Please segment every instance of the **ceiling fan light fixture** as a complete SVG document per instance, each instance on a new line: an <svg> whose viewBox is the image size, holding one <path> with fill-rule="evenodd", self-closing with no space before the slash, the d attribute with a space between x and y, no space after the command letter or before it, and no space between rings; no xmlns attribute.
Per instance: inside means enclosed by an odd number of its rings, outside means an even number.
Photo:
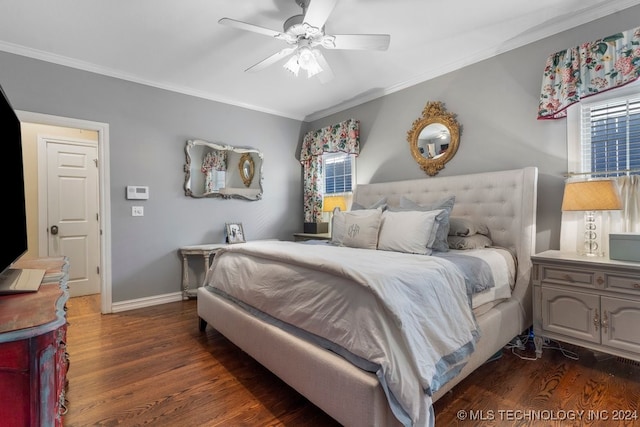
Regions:
<svg viewBox="0 0 640 427"><path fill-rule="evenodd" d="M323 71L323 70L317 59L319 52L306 46L299 47L295 54L284 64L284 68L291 72L297 77L301 68L307 72L307 78L310 78Z"/></svg>
<svg viewBox="0 0 640 427"><path fill-rule="evenodd" d="M297 77L300 69L300 64L299 64L297 55L292 55L284 65L283 67Z"/></svg>
<svg viewBox="0 0 640 427"><path fill-rule="evenodd" d="M390 42L390 34L345 34L331 35L325 33L325 25L328 18L333 12L338 0L294 0L302 9L302 14L295 15L285 20L282 31L277 31L230 18L221 18L218 23L242 30L249 31L280 40L285 42L291 46L281 50L246 69L247 73L259 71L278 62L291 55L284 65L285 69L297 77L301 69L306 70L308 78L318 75L321 83L326 83L335 77L331 67L322 53L322 49L333 50L387 50Z"/></svg>
<svg viewBox="0 0 640 427"><path fill-rule="evenodd" d="M306 62L306 66L302 66L303 69L306 69L307 73L307 77L310 78L322 72L323 70L317 59L318 54L319 56L319 51L315 50L310 50L310 56L305 58Z"/></svg>

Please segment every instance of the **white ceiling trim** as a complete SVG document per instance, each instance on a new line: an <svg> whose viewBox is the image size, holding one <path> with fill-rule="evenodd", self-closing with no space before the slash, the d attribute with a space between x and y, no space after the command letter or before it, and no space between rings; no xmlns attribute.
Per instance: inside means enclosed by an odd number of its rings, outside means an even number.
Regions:
<svg viewBox="0 0 640 427"><path fill-rule="evenodd" d="M76 69L131 82L161 89L181 94L200 98L274 115L301 121L304 121L304 116L291 116L284 112L280 111L263 108L259 106L239 102L233 99L201 91L194 90L190 88L177 86L165 83L149 80L135 75L124 73L120 71L103 67L87 62L63 56L2 41L0 41L0 51L6 52Z"/></svg>

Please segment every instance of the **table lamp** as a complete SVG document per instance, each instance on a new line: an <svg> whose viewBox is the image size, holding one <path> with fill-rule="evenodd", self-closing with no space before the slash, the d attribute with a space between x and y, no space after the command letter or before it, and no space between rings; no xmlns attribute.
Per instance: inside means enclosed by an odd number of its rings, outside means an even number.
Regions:
<svg viewBox="0 0 640 427"><path fill-rule="evenodd" d="M323 200L323 212L327 212L332 213L336 207L340 208L341 212L346 210L346 200L344 196L325 196Z"/></svg>
<svg viewBox="0 0 640 427"><path fill-rule="evenodd" d="M327 221L329 225L329 232L331 232L331 227L333 212L335 208L339 208L342 212L347 210L346 202L346 198L341 195L334 195L332 196L325 196L323 200L323 215L327 215Z"/></svg>
<svg viewBox="0 0 640 427"><path fill-rule="evenodd" d="M622 209L622 203L615 184L612 180L595 180L589 181L568 182L565 186L562 207L562 211L585 211L584 247L582 251L578 251L580 254L590 256L604 256L603 252L599 250L597 238L596 214L601 215L600 211L611 210L618 210Z"/></svg>

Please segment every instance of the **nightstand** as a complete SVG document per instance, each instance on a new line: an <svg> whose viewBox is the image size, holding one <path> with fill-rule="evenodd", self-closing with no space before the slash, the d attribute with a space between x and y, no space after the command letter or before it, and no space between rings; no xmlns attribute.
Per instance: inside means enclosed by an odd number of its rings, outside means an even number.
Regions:
<svg viewBox="0 0 640 427"><path fill-rule="evenodd" d="M541 357L543 339L548 338L573 344L598 351L630 359L640 361L640 288L640 263L617 261L602 257L590 257L556 251L546 251L532 257L533 267L532 275L533 293L533 321L534 339L537 357Z"/></svg>
<svg viewBox="0 0 640 427"><path fill-rule="evenodd" d="M293 234L294 238L294 241L320 240L330 240L331 238L331 233L321 233L317 234L307 233L295 233Z"/></svg>
<svg viewBox="0 0 640 427"><path fill-rule="evenodd" d="M228 244L209 244L184 246L179 249L183 261L182 266L182 287L183 299L187 299L190 297L195 297L197 294L197 290L198 284L195 284L195 289L190 289L189 280L189 275L188 256L201 256L204 262L204 269L205 275L209 268L211 257L214 256L217 251Z"/></svg>

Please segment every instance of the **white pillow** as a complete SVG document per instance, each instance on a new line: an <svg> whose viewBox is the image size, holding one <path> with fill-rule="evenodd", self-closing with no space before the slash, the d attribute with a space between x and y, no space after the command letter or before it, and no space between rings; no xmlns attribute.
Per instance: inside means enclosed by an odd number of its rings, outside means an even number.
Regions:
<svg viewBox="0 0 640 427"><path fill-rule="evenodd" d="M392 251L428 255L432 253L433 244L436 238L436 217L445 211L441 210L425 211L385 211L382 215L382 219L378 241L378 249Z"/></svg>
<svg viewBox="0 0 640 427"><path fill-rule="evenodd" d="M332 225L332 234L331 243L340 246L344 246L358 248L373 249L377 249L378 234L381 220L382 208L376 209L369 209L345 212L334 210Z"/></svg>

